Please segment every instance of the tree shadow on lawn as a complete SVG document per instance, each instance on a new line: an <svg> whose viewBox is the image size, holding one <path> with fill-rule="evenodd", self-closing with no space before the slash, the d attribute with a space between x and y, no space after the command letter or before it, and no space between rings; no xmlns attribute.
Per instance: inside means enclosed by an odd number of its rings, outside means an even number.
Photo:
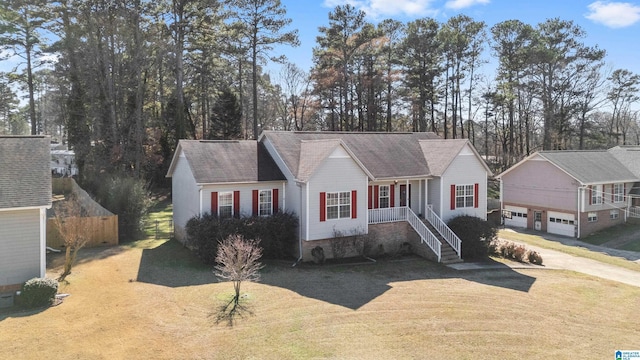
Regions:
<svg viewBox="0 0 640 360"><path fill-rule="evenodd" d="M356 310L391 289L390 283L406 281L438 279L462 279L473 282L517 291L528 292L537 278L519 273L504 264L491 260L487 260L485 268L477 270L457 270L419 258L399 261L385 260L370 264L325 266L305 264L301 264L293 268L275 264L269 265L262 271L261 283L288 289L306 297L312 298Z"/></svg>
<svg viewBox="0 0 640 360"><path fill-rule="evenodd" d="M204 264L188 249L176 240L169 240L158 246L151 249L143 249L136 281L170 287L179 287L208 284L218 281L213 273L212 268Z"/></svg>

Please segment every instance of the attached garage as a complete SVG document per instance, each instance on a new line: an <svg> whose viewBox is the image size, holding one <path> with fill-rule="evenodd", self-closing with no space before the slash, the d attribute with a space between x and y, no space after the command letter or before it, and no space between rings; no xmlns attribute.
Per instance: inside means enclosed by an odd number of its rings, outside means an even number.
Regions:
<svg viewBox="0 0 640 360"><path fill-rule="evenodd" d="M504 209L505 211L505 226L513 227L526 228L527 226L527 208L506 205Z"/></svg>
<svg viewBox="0 0 640 360"><path fill-rule="evenodd" d="M548 212L548 217L547 232L549 233L567 236L572 237L576 237L576 226L575 215L568 213L552 212Z"/></svg>

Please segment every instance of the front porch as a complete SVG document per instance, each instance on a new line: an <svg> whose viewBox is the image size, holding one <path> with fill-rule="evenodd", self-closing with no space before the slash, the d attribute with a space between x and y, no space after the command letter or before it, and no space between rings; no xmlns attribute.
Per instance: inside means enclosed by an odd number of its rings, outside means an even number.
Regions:
<svg viewBox="0 0 640 360"><path fill-rule="evenodd" d="M438 262L448 263L461 262L461 241L453 232L429 206L426 207L426 217L422 219L416 215L410 207L406 206L383 208L368 209L368 224L371 225L398 222L407 222L411 227L420 237L422 245L426 245L436 256Z"/></svg>

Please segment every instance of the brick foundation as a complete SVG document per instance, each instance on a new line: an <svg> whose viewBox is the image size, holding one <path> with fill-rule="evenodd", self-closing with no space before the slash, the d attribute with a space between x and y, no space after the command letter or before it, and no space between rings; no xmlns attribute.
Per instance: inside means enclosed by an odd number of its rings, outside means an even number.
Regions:
<svg viewBox="0 0 640 360"><path fill-rule="evenodd" d="M368 226L368 234L364 236L365 241L369 241L368 250L368 255L373 257L385 254L394 255L404 251L409 251L430 260L437 261L437 257L426 244L422 244L419 236L411 227L408 222L396 222L392 223L378 224ZM302 241L303 252L303 261L315 261L311 251L318 246L322 248L325 259L330 259L335 258L333 249L340 246L332 246L332 242L345 242L347 250L344 257L350 257L359 255L353 249L351 245L353 237L351 237L325 239L309 241Z"/></svg>

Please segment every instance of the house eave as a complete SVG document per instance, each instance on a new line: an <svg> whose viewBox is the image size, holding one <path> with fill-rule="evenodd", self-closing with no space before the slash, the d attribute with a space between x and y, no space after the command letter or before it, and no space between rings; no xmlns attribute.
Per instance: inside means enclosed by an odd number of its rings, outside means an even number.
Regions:
<svg viewBox="0 0 640 360"><path fill-rule="evenodd" d="M34 210L39 209L37 210L44 209L50 209L52 206L50 202L48 205L33 206L25 207L18 207L4 208L0 208L0 212L7 211L17 211Z"/></svg>

